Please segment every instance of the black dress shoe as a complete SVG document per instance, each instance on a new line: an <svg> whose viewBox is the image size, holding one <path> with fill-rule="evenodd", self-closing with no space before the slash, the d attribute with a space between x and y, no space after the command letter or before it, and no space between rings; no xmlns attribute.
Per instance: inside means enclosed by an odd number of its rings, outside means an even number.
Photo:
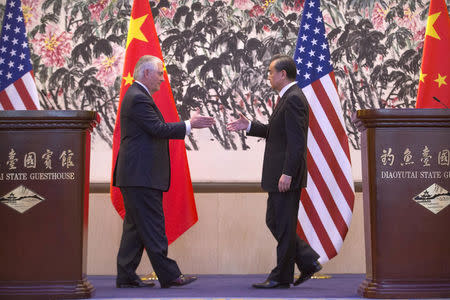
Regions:
<svg viewBox="0 0 450 300"><path fill-rule="evenodd" d="M168 283L161 284L161 288L169 288L173 286L181 286L189 284L198 279L194 276L186 276L182 274L176 279Z"/></svg>
<svg viewBox="0 0 450 300"><path fill-rule="evenodd" d="M124 282L122 283L116 282L116 287L119 288L150 288L156 285L152 282L147 282L145 283L140 280L134 280L136 281L128 282Z"/></svg>
<svg viewBox="0 0 450 300"><path fill-rule="evenodd" d="M312 265L307 268L304 269L306 270L301 271L301 274L299 278L294 282L294 286L296 286L310 279L315 273L320 271L322 269L322 265L317 261L315 261Z"/></svg>
<svg viewBox="0 0 450 300"><path fill-rule="evenodd" d="M287 283L281 283L276 281L268 280L267 280L261 283L256 283L252 285L255 288L267 289L274 288L289 288L291 284Z"/></svg>

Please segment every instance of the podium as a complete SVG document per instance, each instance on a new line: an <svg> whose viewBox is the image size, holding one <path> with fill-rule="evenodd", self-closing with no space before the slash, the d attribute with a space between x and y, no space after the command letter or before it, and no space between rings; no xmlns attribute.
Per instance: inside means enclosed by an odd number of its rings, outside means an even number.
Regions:
<svg viewBox="0 0 450 300"><path fill-rule="evenodd" d="M89 184L90 146L90 133L99 120L96 112L88 111L0 111L0 241L0 299L71 299L90 298L95 288L86 280L87 233Z"/></svg>
<svg viewBox="0 0 450 300"><path fill-rule="evenodd" d="M381 109L377 110L359 110L353 118L361 134L361 143L366 260L366 278L357 291L361 296L371 298L425 298L450 297L450 149L450 110L440 109Z"/></svg>

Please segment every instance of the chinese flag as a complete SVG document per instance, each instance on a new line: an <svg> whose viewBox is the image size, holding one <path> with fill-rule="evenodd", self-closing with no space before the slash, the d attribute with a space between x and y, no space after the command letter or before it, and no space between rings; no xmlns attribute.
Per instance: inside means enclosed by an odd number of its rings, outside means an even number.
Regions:
<svg viewBox="0 0 450 300"><path fill-rule="evenodd" d="M419 85L416 106L416 108L441 108L450 107L450 25L450 21L445 0L431 0L429 10L428 20L426 29Z"/></svg>
<svg viewBox="0 0 450 300"><path fill-rule="evenodd" d="M175 240L195 223L198 219L184 141L180 140L170 140L169 144L171 168L171 180L169 192L164 193L163 200L166 228L166 232L169 244ZM132 77L135 65L140 57L144 55L153 55L163 60L160 46L150 6L148 0L134 0L130 19L120 96L113 138L112 175L120 145L120 112L121 102L128 88L134 82ZM167 74L165 71L165 81L161 86L159 91L152 95L166 122L178 122L179 119ZM111 179L110 193L112 202L119 215L123 218L125 214L123 199L119 188L112 186Z"/></svg>

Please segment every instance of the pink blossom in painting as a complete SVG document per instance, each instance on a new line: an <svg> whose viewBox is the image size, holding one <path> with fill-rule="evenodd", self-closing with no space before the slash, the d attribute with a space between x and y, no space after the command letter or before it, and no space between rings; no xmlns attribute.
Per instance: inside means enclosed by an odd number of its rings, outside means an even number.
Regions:
<svg viewBox="0 0 450 300"><path fill-rule="evenodd" d="M117 46L113 46L113 52L111 56L107 56L102 54L94 60L94 66L98 69L96 77L103 85L108 86L113 86L115 80L118 74L121 74L121 69L123 65L123 49Z"/></svg>
<svg viewBox="0 0 450 300"><path fill-rule="evenodd" d="M32 40L33 48L34 52L40 56L44 65L49 66L58 67L63 67L66 63L65 57L69 57L72 49L71 41L72 37L70 33L62 31L63 28L52 25L48 25L45 32L36 34L36 37Z"/></svg>
<svg viewBox="0 0 450 300"><path fill-rule="evenodd" d="M101 14L105 8L109 3L109 0L99 0L94 3L89 5L88 8L94 20L99 21L101 20Z"/></svg>
<svg viewBox="0 0 450 300"><path fill-rule="evenodd" d="M40 20L39 17L41 13L42 0L22 0L22 9L27 29L27 31L30 31L34 26L39 25Z"/></svg>
<svg viewBox="0 0 450 300"><path fill-rule="evenodd" d="M250 17L256 17L264 15L265 11L265 9L260 5L254 5L250 11L249 12Z"/></svg>
<svg viewBox="0 0 450 300"><path fill-rule="evenodd" d="M372 13L372 22L376 30L384 30L385 26L385 19L386 15L389 11L389 8L385 9L384 9L380 3L376 2Z"/></svg>
<svg viewBox="0 0 450 300"><path fill-rule="evenodd" d="M252 9L254 5L253 1L249 0L235 0L234 2L234 6L239 9L244 10L250 10Z"/></svg>

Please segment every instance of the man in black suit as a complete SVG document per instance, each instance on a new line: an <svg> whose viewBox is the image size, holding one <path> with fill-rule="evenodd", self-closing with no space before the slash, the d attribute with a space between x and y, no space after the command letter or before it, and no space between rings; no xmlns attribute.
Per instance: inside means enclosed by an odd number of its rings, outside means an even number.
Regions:
<svg viewBox="0 0 450 300"><path fill-rule="evenodd" d="M196 280L196 277L182 275L175 261L167 257L168 247L162 202L163 192L169 190L170 174L169 139L182 139L190 132L191 128L203 128L211 126L214 122L214 118L201 116L197 113L189 121L183 122L166 123L151 95L159 90L161 84L164 80L163 62L157 57L147 55L140 58L135 67L133 76L135 81L128 89L121 104L120 115L120 126L121 132L120 147L113 175L113 185L119 187L123 197L126 214L124 218L122 237L117 259L117 271L116 286L120 288L145 287L152 287L154 283L143 283L135 273L141 259L144 248L145 249L162 288L184 285Z"/></svg>
<svg viewBox="0 0 450 300"><path fill-rule="evenodd" d="M294 278L294 265L296 263L302 275L293 283L297 285L311 278L314 273L319 271L322 267L318 261L319 255L304 241L296 233L297 219L301 189L306 187L307 173L306 161L307 155L307 148L308 118L309 110L307 101L303 93L294 80L296 76L296 64L290 56L278 55L273 57L269 66L268 77L273 89L279 93L279 98L266 125L256 121L251 122L241 114L239 119L226 125L230 131L247 130L247 135L261 137L266 139L262 177L262 187L268 194L266 217L266 223L278 243L277 248L277 265L271 272L266 281L252 285L256 288L289 288Z"/></svg>

